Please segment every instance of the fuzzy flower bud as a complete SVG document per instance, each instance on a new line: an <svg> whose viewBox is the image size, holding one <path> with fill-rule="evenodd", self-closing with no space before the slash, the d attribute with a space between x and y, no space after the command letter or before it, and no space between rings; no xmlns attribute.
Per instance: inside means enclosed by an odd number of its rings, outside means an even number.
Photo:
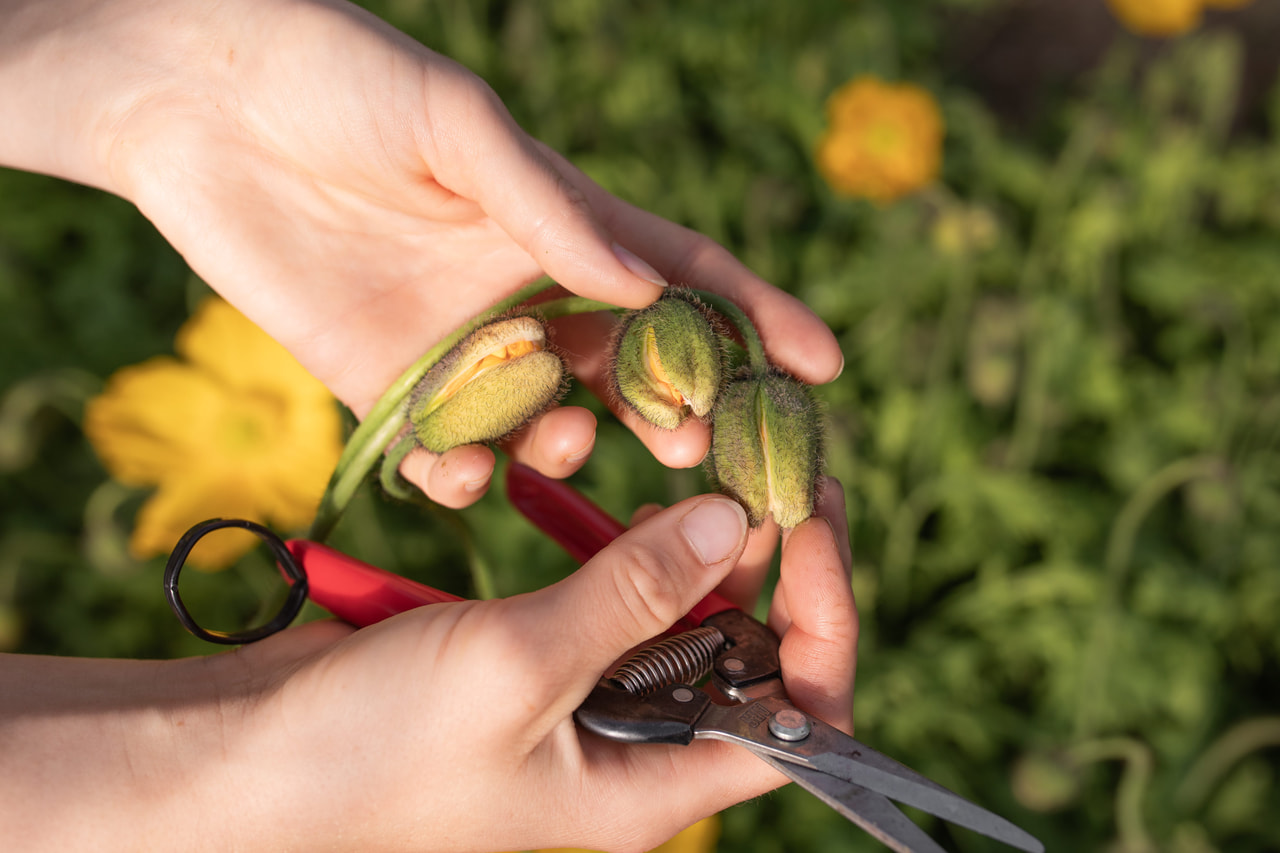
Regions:
<svg viewBox="0 0 1280 853"><path fill-rule="evenodd" d="M669 289L658 301L646 308L630 313L620 328L615 344L613 382L617 396L645 420L663 429L676 429L690 415L704 418L713 408L722 382L723 368L722 346L703 306L687 291Z"/></svg>
<svg viewBox="0 0 1280 853"><path fill-rule="evenodd" d="M720 491L736 499L745 509L753 527L759 526L770 513L781 528L792 528L812 516L821 464L822 424L816 404L807 385L777 370L762 377L749 375L735 378L724 390L714 412L712 446L707 462L708 472Z"/></svg>
<svg viewBox="0 0 1280 853"><path fill-rule="evenodd" d="M516 316L490 322L465 338L427 372L412 394L409 418L419 445L437 454L465 444L495 442L516 432L560 397L565 381L564 365L559 356L547 349L546 329L538 319L528 316Z"/></svg>

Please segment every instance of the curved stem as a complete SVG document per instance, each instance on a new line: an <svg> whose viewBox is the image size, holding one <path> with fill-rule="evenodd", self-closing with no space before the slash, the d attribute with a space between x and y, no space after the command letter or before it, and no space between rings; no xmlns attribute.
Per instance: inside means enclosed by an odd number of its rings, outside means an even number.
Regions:
<svg viewBox="0 0 1280 853"><path fill-rule="evenodd" d="M544 279L523 288L445 338L410 366L384 393L348 439L320 502L308 535L311 539L321 542L328 537L358 488L389 444L398 436L406 421L404 402L425 373L445 354L468 334L498 314L511 309L550 287L554 283Z"/></svg>
<svg viewBox="0 0 1280 853"><path fill-rule="evenodd" d="M1075 722L1077 734L1082 736L1089 733L1097 707L1105 698L1105 673L1112 658L1111 641L1116 622L1120 618L1121 601L1138 532L1142 523L1158 503L1176 489L1193 480L1220 476L1224 464L1219 457L1210 455L1190 457L1174 461L1151 476L1129 499L1117 515L1107 541L1104 559L1104 588L1091 630L1088 647L1085 652Z"/></svg>
<svg viewBox="0 0 1280 853"><path fill-rule="evenodd" d="M1236 764L1247 755L1260 749L1280 746L1280 716L1269 716L1247 720L1234 726L1214 741L1194 763L1187 772L1175 795L1175 800L1183 812L1189 814L1197 811L1203 806L1209 795Z"/></svg>
<svg viewBox="0 0 1280 853"><path fill-rule="evenodd" d="M618 310L616 306L609 303L576 296L571 296L536 304L533 308L544 320L550 320L565 316L603 311L614 311Z"/></svg>
<svg viewBox="0 0 1280 853"><path fill-rule="evenodd" d="M1109 760L1120 760L1124 766L1115 797L1117 831L1123 850L1152 851L1156 850L1146 826L1143 811L1143 801L1152 776L1153 760L1150 749L1144 744L1131 738L1116 737L1089 741L1076 745L1069 750L1070 758L1080 765Z"/></svg>
<svg viewBox="0 0 1280 853"><path fill-rule="evenodd" d="M379 474L380 483L384 491L393 498L405 501L416 501L423 497L420 491L400 475L399 466L416 445L412 435L404 435L385 453Z"/></svg>
<svg viewBox="0 0 1280 853"><path fill-rule="evenodd" d="M1045 287L1045 281L1062 227L1062 221L1089 165L1097 152L1106 127L1096 111L1077 124L1051 171L1046 187L1034 211L1033 228L1019 275L1018 290L1032 305L1026 336L1026 365L1015 404L1015 419L1007 457L1007 467L1017 470L1030 469L1036 461L1049 419L1051 395L1049 363L1054 341L1047 335L1049 294Z"/></svg>
<svg viewBox="0 0 1280 853"><path fill-rule="evenodd" d="M741 334L745 344L750 366L754 375L761 376L768 372L768 362L762 341L753 323L743 310L730 300L717 294L695 289L691 291L702 301L729 320Z"/></svg>
<svg viewBox="0 0 1280 853"><path fill-rule="evenodd" d="M466 552L469 570L476 599L488 599L496 596L496 587L491 570L477 547L470 526L457 510L437 505L399 474L399 467L404 458L416 447L416 443L411 436L404 436L387 452L380 470L380 482L382 487L391 497L423 506L454 529Z"/></svg>
<svg viewBox="0 0 1280 853"><path fill-rule="evenodd" d="M885 611L898 616L908 609L910 598L911 575L919 531L927 516L940 506L943 498L943 483L938 480L929 480L920 484L908 494L895 511L889 524L881 574L883 586L882 600Z"/></svg>

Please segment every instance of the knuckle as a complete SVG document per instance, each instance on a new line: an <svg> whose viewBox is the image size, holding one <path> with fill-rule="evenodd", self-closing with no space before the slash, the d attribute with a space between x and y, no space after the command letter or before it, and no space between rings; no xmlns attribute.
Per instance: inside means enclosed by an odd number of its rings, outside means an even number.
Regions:
<svg viewBox="0 0 1280 853"><path fill-rule="evenodd" d="M733 255L723 246L709 237L696 232L688 231L688 240L674 263L672 281L697 282L707 279L706 271L720 269L727 263L733 260Z"/></svg>
<svg viewBox="0 0 1280 853"><path fill-rule="evenodd" d="M595 212L584 192L544 158L539 157L540 167L544 169L553 187L553 193L559 203L536 221L528 237L528 250L536 257L562 248L571 241L583 222L592 222L595 218Z"/></svg>
<svg viewBox="0 0 1280 853"><path fill-rule="evenodd" d="M645 545L629 543L618 557L620 570L613 573L619 599L623 605L623 616L631 621L637 635L652 635L664 630L683 615L684 597L672 581L675 568L671 557Z"/></svg>

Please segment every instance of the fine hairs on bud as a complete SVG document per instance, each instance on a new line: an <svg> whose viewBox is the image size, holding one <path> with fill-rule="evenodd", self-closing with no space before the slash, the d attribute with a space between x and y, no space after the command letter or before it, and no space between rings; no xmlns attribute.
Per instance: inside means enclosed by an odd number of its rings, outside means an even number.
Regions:
<svg viewBox="0 0 1280 853"><path fill-rule="evenodd" d="M547 348L547 332L541 321L532 316L520 315L494 320L467 336L426 373L412 393L409 416L416 442L435 454L466 444L497 442L514 434L561 398L565 387L565 367L559 356Z"/></svg>
<svg viewBox="0 0 1280 853"><path fill-rule="evenodd" d="M796 526L813 515L821 466L823 435L822 417L808 385L775 368L762 376L748 372L735 377L722 392L713 416L712 448L706 463L707 473L720 490L742 504L753 527L758 527L770 514L782 529Z"/></svg>
<svg viewBox="0 0 1280 853"><path fill-rule="evenodd" d="M723 346L707 310L689 290L669 287L660 299L648 307L627 313L616 334L612 349L611 383L614 396L646 421L663 429L675 430L690 416L705 418L712 410L723 382L725 354Z"/></svg>

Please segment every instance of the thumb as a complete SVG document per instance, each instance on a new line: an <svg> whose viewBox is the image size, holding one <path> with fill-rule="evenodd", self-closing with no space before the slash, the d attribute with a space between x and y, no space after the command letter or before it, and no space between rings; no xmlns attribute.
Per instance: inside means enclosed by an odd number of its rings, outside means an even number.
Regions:
<svg viewBox="0 0 1280 853"><path fill-rule="evenodd" d="M559 665L548 662L543 676L556 683L563 700L574 708L614 662L637 646L667 630L720 582L736 563L745 548L748 527L745 512L735 501L719 496L702 496L684 501L649 518L610 544L570 577L541 594L541 612L530 615L536 624L557 626L558 642L564 652L556 656Z"/></svg>

